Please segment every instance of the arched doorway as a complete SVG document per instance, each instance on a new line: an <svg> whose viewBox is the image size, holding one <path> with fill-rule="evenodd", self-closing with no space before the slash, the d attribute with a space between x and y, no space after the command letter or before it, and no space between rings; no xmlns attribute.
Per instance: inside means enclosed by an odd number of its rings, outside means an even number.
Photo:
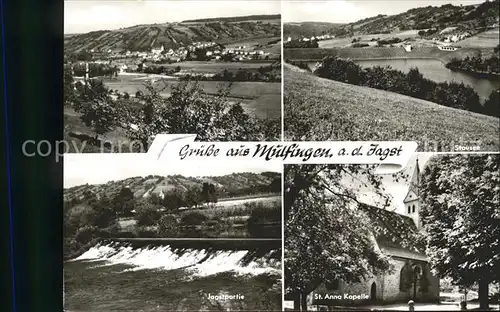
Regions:
<svg viewBox="0 0 500 312"><path fill-rule="evenodd" d="M370 295L370 300L372 301L376 301L376 284L374 281L371 286Z"/></svg>

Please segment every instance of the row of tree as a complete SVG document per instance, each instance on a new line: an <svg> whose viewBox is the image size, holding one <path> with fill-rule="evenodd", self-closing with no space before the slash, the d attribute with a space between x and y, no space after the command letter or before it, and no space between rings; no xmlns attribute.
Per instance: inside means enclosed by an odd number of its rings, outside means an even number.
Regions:
<svg viewBox="0 0 500 312"><path fill-rule="evenodd" d="M395 37L396 38L386 39L381 39L377 41L377 44L380 46L393 44L402 42L403 41L399 38Z"/></svg>
<svg viewBox="0 0 500 312"><path fill-rule="evenodd" d="M468 56L463 59L454 58L447 63L446 67L452 70L459 70L477 74L500 74L500 60L498 56L498 47L496 48L497 52L489 58L483 58L480 52L475 55L476 56L470 57Z"/></svg>
<svg viewBox="0 0 500 312"><path fill-rule="evenodd" d="M144 66L142 62L141 64L138 65L137 73L138 72L146 73L149 74L159 74L172 75L181 71L181 70L180 66L176 66L175 68L167 67L169 66L154 65Z"/></svg>
<svg viewBox="0 0 500 312"><path fill-rule="evenodd" d="M129 235L143 237L211 237L219 235L222 232L232 232L238 236L234 228L234 223L231 218L222 217L215 215L202 213L204 211L174 212L161 213L155 206L148 204L140 207L136 214L137 226L134 232L124 232ZM249 219L237 221L242 225L246 225L246 229L243 229L246 234L241 233L238 235L248 235L252 237L281 237L281 205L277 204L275 206L267 207L260 203L251 205ZM119 235L128 235L123 233ZM246 211L241 211L246 214Z"/></svg>
<svg viewBox="0 0 500 312"><path fill-rule="evenodd" d="M85 77L87 72L86 68L86 64L88 64L88 74L90 78L95 77L117 77L119 70L117 66L112 66L108 64L98 63L76 63L72 64L65 64L65 67L73 69L73 74L76 76Z"/></svg>
<svg viewBox="0 0 500 312"><path fill-rule="evenodd" d="M270 65L270 66L259 67L257 71L246 69L240 69L234 73L226 69L223 71L212 76L205 75L201 74L197 75L190 75L188 74L181 77L181 80L192 80L194 79L202 81L223 81L246 82L281 82L281 71L275 66Z"/></svg>
<svg viewBox="0 0 500 312"><path fill-rule="evenodd" d="M303 41L296 40L292 40L284 43L284 48L317 48L320 46L319 45L317 40Z"/></svg>
<svg viewBox="0 0 500 312"><path fill-rule="evenodd" d="M429 101L442 105L455 108L498 117L498 108L499 104L488 101L482 106L478 95L473 88L462 83L450 82L437 83L429 79L424 78L417 68L411 68L408 73L393 69L389 66L384 67L378 66L368 68L364 68L352 61L343 59L334 56L330 56L323 59L320 66L315 70L315 75L325 78L356 85L364 86L394 92Z"/></svg>

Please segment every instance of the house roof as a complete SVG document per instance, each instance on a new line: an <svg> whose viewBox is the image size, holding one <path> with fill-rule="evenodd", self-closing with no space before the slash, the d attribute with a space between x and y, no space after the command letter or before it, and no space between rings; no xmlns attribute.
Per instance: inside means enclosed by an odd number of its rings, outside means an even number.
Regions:
<svg viewBox="0 0 500 312"><path fill-rule="evenodd" d="M360 204L360 209L365 212L372 223L374 230L373 234L380 249L391 255L398 256L403 253L412 258L411 255L416 254L423 255L425 247L417 242L414 238L417 233L417 229L411 217L402 215L398 213L373 206L365 204ZM398 255L393 251L398 251Z"/></svg>

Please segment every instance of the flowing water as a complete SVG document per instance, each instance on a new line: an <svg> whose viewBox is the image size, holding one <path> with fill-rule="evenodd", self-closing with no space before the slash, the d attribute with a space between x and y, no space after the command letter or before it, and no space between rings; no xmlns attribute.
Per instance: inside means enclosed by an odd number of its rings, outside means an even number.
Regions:
<svg viewBox="0 0 500 312"><path fill-rule="evenodd" d="M232 251L220 250L213 252L196 249L175 250L168 246L155 246L143 248L134 248L131 246L121 246L117 243L111 243L106 245L96 245L72 261L104 261L106 265L124 264L133 266L132 270L153 269L167 270L184 269L190 270L193 275L200 276L206 276L223 272L231 271L239 274L250 274L257 275L266 273L279 274L281 270L279 261L275 259L269 259L271 252L262 259L252 259L248 262L249 250L240 250Z"/></svg>
<svg viewBox="0 0 500 312"><path fill-rule="evenodd" d="M120 310L161 311L192 311L277 310L281 310L281 250L211 250L191 248L173 248L165 243L133 248L130 244L113 242L98 244L90 248L80 256L64 263L65 289L65 307L71 311L75 310L96 311ZM240 295L241 298L222 301L214 299L213 295Z"/></svg>

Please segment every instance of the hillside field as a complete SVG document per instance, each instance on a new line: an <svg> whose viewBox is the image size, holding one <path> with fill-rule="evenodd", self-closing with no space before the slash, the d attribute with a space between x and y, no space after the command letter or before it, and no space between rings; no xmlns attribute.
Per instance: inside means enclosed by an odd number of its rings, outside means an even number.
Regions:
<svg viewBox="0 0 500 312"><path fill-rule="evenodd" d="M326 48L349 47L351 44L353 39L360 39L358 42L374 45L376 44L376 41L370 41L373 39L378 39L382 40L386 39L397 38L403 40L407 38L418 38L418 30L406 30L387 34L383 33L375 34L361 34L356 36L348 37L341 37L327 40L323 40L318 42L319 48Z"/></svg>
<svg viewBox="0 0 500 312"><path fill-rule="evenodd" d="M455 51L444 51L440 50L436 47L419 47L410 52L406 52L404 48L400 47L372 47L370 48L304 48L284 49L284 56L285 60L300 60L319 61L328 56L337 56L343 58L350 58L354 60L385 59L405 58L408 59L429 58L438 59L444 62L448 61L455 57L458 58L463 58L467 56L473 56L480 51L486 57L492 53L492 49L476 48L462 48Z"/></svg>
<svg viewBox="0 0 500 312"><path fill-rule="evenodd" d="M114 50L148 51L155 45L164 45L166 49L184 46L200 41L213 41L224 44L246 40L267 37L271 38L281 36L280 16L276 15L269 15L250 20L242 20L237 17L231 22L221 19L216 19L212 21L189 21L178 23L171 23L139 25L113 30L103 30L69 36L65 36L64 41L65 50L71 53L94 49L105 51L109 49Z"/></svg>
<svg viewBox="0 0 500 312"><path fill-rule="evenodd" d="M433 152L453 152L455 144L470 146L480 145L481 151L499 151L499 134L500 123L498 118L446 107L430 102L398 94L370 88L351 85L318 77L285 63L284 108L285 139L289 140L350 141L356 140L367 141L384 141L403 140L416 141L419 145L418 151Z"/></svg>
<svg viewBox="0 0 500 312"><path fill-rule="evenodd" d="M337 28L342 25L338 23L318 22L287 22L289 23L284 23L283 28L283 34L284 38L291 37L294 39L304 37L309 37L324 33L331 33Z"/></svg>
<svg viewBox="0 0 500 312"><path fill-rule="evenodd" d="M496 47L499 43L500 38L500 34L498 29L494 30L490 30L476 35L459 42L459 45L465 47L488 48L492 48Z"/></svg>

